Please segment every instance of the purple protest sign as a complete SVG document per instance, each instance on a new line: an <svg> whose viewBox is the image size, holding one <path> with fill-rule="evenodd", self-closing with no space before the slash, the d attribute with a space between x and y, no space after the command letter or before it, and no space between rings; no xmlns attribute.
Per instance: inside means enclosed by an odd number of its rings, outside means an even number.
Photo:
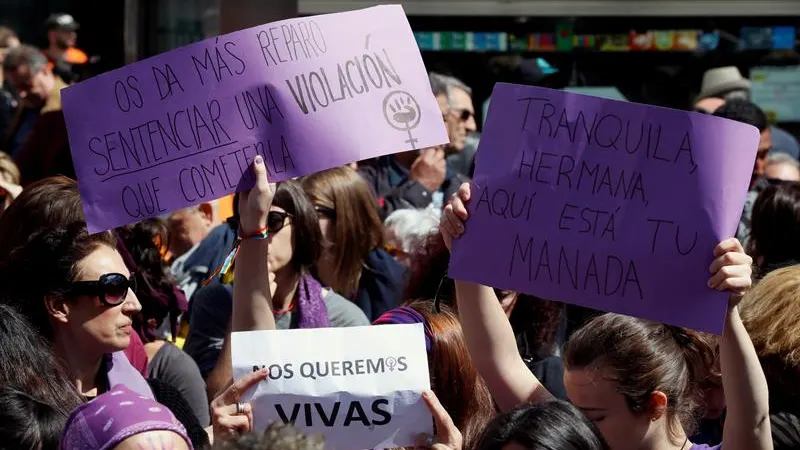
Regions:
<svg viewBox="0 0 800 450"><path fill-rule="evenodd" d="M531 294L541 297L720 334L727 306L726 295L706 287L715 244L734 235L741 214L759 142L759 131L751 126L710 116L533 87L499 84L495 88L486 125L480 144L465 234L455 243L448 274L453 278Z"/></svg>
<svg viewBox="0 0 800 450"><path fill-rule="evenodd" d="M63 91L63 107L87 225L91 233L105 230L217 198L252 186L254 179L249 166L257 154L263 155L272 181L279 181L371 157L443 144L448 141L439 107L432 93L426 71L410 27L401 6L391 5L350 12L287 20L234 32L177 49L84 81Z"/></svg>

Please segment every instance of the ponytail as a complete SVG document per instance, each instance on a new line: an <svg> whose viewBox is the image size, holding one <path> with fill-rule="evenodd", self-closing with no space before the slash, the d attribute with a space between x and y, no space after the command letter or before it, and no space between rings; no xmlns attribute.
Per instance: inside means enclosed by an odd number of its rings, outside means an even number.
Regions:
<svg viewBox="0 0 800 450"><path fill-rule="evenodd" d="M598 369L609 373L617 383L618 390L625 398L629 408L634 413L648 413L652 407L651 401L652 393L658 391L664 393L668 399L666 414L671 437L677 446L680 434L679 424L689 436L695 430L702 401L702 388L711 375L716 360L713 342L709 337L690 330L616 314L605 314L591 320L570 338L565 351L565 365L567 370Z"/></svg>

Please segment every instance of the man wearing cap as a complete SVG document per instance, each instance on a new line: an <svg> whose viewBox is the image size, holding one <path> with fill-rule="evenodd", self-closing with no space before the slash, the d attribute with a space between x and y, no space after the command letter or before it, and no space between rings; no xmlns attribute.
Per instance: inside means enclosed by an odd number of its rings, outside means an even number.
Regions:
<svg viewBox="0 0 800 450"><path fill-rule="evenodd" d="M70 14L52 14L46 21L47 34L49 45L44 52L54 68L55 73L68 83L75 82L79 80L78 68L88 63L89 58L84 52L75 47L77 39L77 32L79 25Z"/></svg>

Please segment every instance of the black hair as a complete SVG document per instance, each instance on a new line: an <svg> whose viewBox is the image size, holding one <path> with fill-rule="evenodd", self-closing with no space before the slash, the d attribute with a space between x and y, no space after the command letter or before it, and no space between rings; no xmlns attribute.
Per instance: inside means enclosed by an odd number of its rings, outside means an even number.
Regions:
<svg viewBox="0 0 800 450"><path fill-rule="evenodd" d="M760 266L759 276L765 275L765 267L779 267L788 262L794 262L800 260L800 183L785 181L772 184L765 188L758 197L753 205L749 251Z"/></svg>
<svg viewBox="0 0 800 450"><path fill-rule="evenodd" d="M0 421L3 425L0 429L0 450L58 450L61 433L68 418L69 413L42 400L8 386L0 386Z"/></svg>
<svg viewBox="0 0 800 450"><path fill-rule="evenodd" d="M273 204L283 209L292 216L291 222L294 234L294 248L292 262L295 273L300 274L309 270L316 264L321 252L322 237L317 214L313 204L297 181L287 180L277 184L276 192L274 197Z"/></svg>
<svg viewBox="0 0 800 450"><path fill-rule="evenodd" d="M5 260L0 260L0 300L17 308L46 339L52 339L53 335L48 312L45 305L45 298L49 295L65 297L77 275L78 263L103 244L115 250L117 242L111 233L105 232L89 235L87 231L85 222L82 221L51 229L42 229L35 233L25 245L15 248Z"/></svg>
<svg viewBox="0 0 800 450"><path fill-rule="evenodd" d="M517 444L528 450L607 450L608 446L596 427L572 404L558 400L522 405L493 419L484 431L474 450L501 450L511 443Z"/></svg>
<svg viewBox="0 0 800 450"><path fill-rule="evenodd" d="M5 304L0 304L0 386L16 389L30 394L38 398L44 398L66 411L70 411L82 403L81 397L67 375L66 371L53 354L49 345L33 328L27 320L14 308Z"/></svg>
<svg viewBox="0 0 800 450"><path fill-rule="evenodd" d="M748 124L756 127L761 132L765 131L769 125L767 117L763 110L755 104L747 100L739 99L735 99L727 101L715 111L712 115Z"/></svg>

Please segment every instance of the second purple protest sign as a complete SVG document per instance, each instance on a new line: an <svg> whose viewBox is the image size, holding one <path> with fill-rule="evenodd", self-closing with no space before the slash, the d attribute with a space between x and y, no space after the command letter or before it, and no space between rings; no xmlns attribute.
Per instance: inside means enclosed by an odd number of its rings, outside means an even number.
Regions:
<svg viewBox="0 0 800 450"><path fill-rule="evenodd" d="M350 12L285 20L208 39L106 73L65 89L62 98L72 154L89 232L98 232L210 200L250 187L254 181L249 167L256 155L263 155L272 181L279 181L371 157L443 144L448 141L439 108L432 94L422 59L402 7L391 5Z"/></svg>
<svg viewBox="0 0 800 450"><path fill-rule="evenodd" d="M725 295L706 287L715 244L734 235L742 210L760 137L757 128L711 116L532 87L498 83L494 90L486 126L480 142L465 234L454 245L448 274L453 278L531 294L541 297L720 334L727 305Z"/></svg>

